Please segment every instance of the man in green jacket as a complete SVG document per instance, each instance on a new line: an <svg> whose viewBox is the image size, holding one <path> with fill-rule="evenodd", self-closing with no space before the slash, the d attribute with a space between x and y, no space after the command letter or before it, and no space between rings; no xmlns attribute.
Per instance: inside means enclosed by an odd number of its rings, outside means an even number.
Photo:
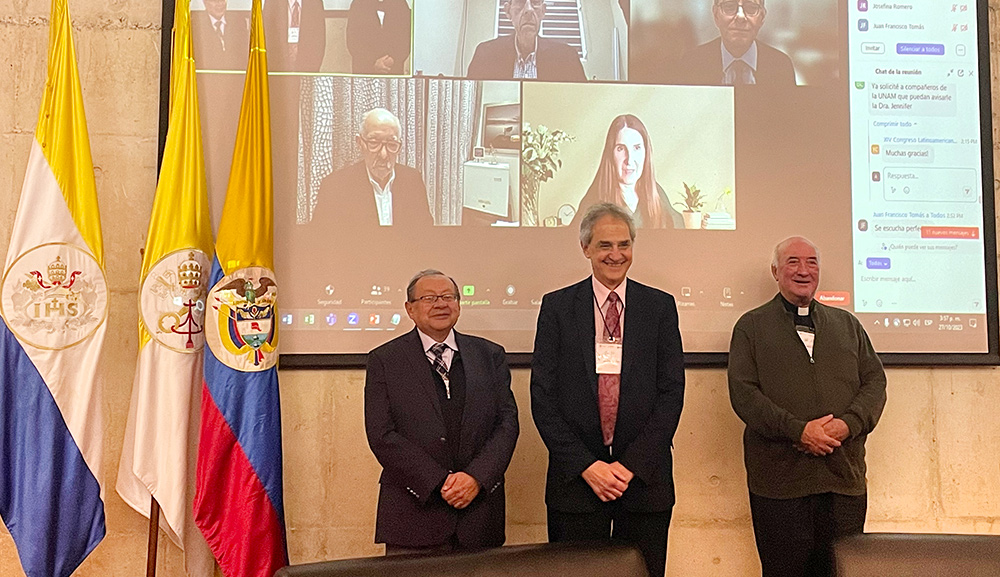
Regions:
<svg viewBox="0 0 1000 577"><path fill-rule="evenodd" d="M791 237L776 245L770 269L780 292L770 301L743 315L734 327L730 348L728 375L731 403L738 416L745 422L744 451L753 526L764 577L823 576L830 574L829 546L836 538L862 532L867 508L865 440L880 418L886 399L886 378L880 361L859 321L850 312L818 303L814 299L819 280L820 258L816 245L803 237Z"/></svg>

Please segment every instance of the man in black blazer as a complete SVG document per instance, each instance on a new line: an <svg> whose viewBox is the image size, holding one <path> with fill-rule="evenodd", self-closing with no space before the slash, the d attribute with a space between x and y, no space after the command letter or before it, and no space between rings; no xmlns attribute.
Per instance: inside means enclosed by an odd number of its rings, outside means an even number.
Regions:
<svg viewBox="0 0 1000 577"><path fill-rule="evenodd" d="M467 78L479 80L504 80L525 78L549 81L578 82L587 81L577 50L559 41L539 36L542 18L545 12L545 0L508 0L502 7L514 26L515 32L513 36L504 36L481 43L477 46L467 72Z"/></svg>
<svg viewBox="0 0 1000 577"><path fill-rule="evenodd" d="M407 287L406 312L416 325L415 329L369 352L365 388L365 426L370 448L383 468L378 501L375 541L386 543L387 554L438 552L501 546L505 539L505 502L504 475L510 461L519 431L516 403L510 388L510 373L502 347L484 339L453 331L460 313L459 290L453 279L436 270L426 270L415 275Z"/></svg>
<svg viewBox="0 0 1000 577"><path fill-rule="evenodd" d="M712 9L715 23L720 33L720 37L692 49L681 58L679 83L705 85L757 85L783 88L796 86L796 79L793 64L788 55L773 47L758 41L757 36L764 22L766 11L763 0L714 0Z"/></svg>
<svg viewBox="0 0 1000 577"><path fill-rule="evenodd" d="M533 419L550 454L545 491L550 541L610 539L634 544L642 551L652 577L664 576L667 535L674 498L671 445L683 404L684 380L683 356L675 302L671 295L625 278L631 262L635 228L628 212L612 203L592 205L580 223L580 239L584 254L592 263L593 277L544 296L538 319L530 381Z"/></svg>
<svg viewBox="0 0 1000 577"><path fill-rule="evenodd" d="M282 71L295 72L318 72L326 52L326 18L322 0L266 0L263 9L263 14L268 55L268 69L272 72Z"/></svg>
<svg viewBox="0 0 1000 577"><path fill-rule="evenodd" d="M332 225L364 229L382 226L409 228L434 226L429 210L426 189L421 175L417 170L396 162L402 144L399 120L388 110L377 108L365 114L356 142L362 154L363 160L332 173L323 180L312 222L328 231Z"/></svg>
<svg viewBox="0 0 1000 577"><path fill-rule="evenodd" d="M196 44L195 62L199 69L246 70L249 50L249 34L248 21L245 15L240 16L227 10L227 0L204 0L205 11L192 11L191 16L192 33Z"/></svg>
<svg viewBox="0 0 1000 577"><path fill-rule="evenodd" d="M375 75L386 74L402 75L408 72L403 66L410 53L411 39L411 10L406 0L352 0L347 18L346 44L352 60L352 73L357 74Z"/></svg>

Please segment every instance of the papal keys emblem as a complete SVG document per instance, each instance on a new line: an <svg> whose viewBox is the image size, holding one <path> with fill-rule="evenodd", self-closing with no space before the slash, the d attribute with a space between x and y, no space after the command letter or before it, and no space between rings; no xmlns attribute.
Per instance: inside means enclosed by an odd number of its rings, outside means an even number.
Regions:
<svg viewBox="0 0 1000 577"><path fill-rule="evenodd" d="M165 255L151 267L140 289L140 318L149 335L163 346L175 351L185 353L195 353L202 351L205 341L204 330L207 290L205 286L210 263L206 253L196 249L182 249Z"/></svg>
<svg viewBox="0 0 1000 577"><path fill-rule="evenodd" d="M213 287L208 296L208 316L206 322L206 336L210 349L219 361L234 369L249 372L265 370L275 365L277 358L277 326L276 320L277 287L274 281L274 273L265 267L247 267L236 271L224 277Z"/></svg>

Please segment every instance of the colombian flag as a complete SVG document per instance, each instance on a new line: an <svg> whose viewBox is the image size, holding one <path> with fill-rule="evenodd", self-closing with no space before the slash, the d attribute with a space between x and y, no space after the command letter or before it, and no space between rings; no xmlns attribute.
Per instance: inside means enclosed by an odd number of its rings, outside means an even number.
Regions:
<svg viewBox="0 0 1000 577"><path fill-rule="evenodd" d="M271 140L266 55L260 0L253 0L249 60L228 188L216 243L206 310L206 343L196 490L194 517L226 577L270 577L287 562L283 507L280 409L277 373L277 288L273 271Z"/></svg>
<svg viewBox="0 0 1000 577"><path fill-rule="evenodd" d="M108 290L103 267L103 245L92 160L66 0L52 0L46 85L0 286L0 482L0 515L14 539L24 571L30 577L66 577L72 573L105 536L102 478L102 419L98 363L107 325Z"/></svg>
<svg viewBox="0 0 1000 577"><path fill-rule="evenodd" d="M212 557L192 515L203 377L203 352L205 340L205 310L213 246L204 162L188 2L180 1L175 6L169 126L156 194L149 225L140 278L139 352L116 488L123 500L143 515L150 516L151 495L161 507L160 526L173 543L184 550L187 573L193 576L211 576L214 570Z"/></svg>

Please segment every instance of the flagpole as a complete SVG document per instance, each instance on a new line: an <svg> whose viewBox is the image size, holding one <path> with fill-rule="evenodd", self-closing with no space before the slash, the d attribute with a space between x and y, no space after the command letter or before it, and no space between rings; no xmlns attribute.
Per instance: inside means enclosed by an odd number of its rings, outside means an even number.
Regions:
<svg viewBox="0 0 1000 577"><path fill-rule="evenodd" d="M160 507L155 498L150 496L150 510L148 532L147 559L146 577L155 577L156 571L157 556L159 529L158 524L160 513Z"/></svg>

